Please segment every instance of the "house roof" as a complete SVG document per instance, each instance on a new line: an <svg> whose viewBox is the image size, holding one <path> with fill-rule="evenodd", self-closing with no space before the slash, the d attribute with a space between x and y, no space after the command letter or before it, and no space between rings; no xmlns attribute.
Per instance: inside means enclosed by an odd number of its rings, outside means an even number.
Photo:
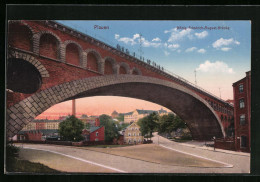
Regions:
<svg viewBox="0 0 260 182"><path fill-rule="evenodd" d="M37 133L35 132L40 132L45 135L51 134L54 133L58 133L58 130L54 129L42 129L38 130L33 130L23 131L19 131L18 134L33 133L31 132Z"/></svg>
<svg viewBox="0 0 260 182"><path fill-rule="evenodd" d="M158 111L150 110L141 110L137 109L135 110L139 113L137 114L151 114L155 112L156 113L158 113Z"/></svg>
<svg viewBox="0 0 260 182"><path fill-rule="evenodd" d="M34 120L31 122L38 123L45 122L43 123L52 122L63 122L60 120L50 120L46 119L43 119L39 120Z"/></svg>
<svg viewBox="0 0 260 182"><path fill-rule="evenodd" d="M113 115L114 114L118 114L118 112L117 111L113 111L112 114Z"/></svg>
<svg viewBox="0 0 260 182"><path fill-rule="evenodd" d="M91 133L97 130L102 127L104 126L98 126L100 127L91 126L93 127L89 127L91 128L89 129Z"/></svg>

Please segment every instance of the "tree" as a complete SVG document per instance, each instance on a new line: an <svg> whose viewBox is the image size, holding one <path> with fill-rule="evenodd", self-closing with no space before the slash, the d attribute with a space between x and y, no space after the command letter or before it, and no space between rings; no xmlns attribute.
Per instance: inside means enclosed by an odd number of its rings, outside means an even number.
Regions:
<svg viewBox="0 0 260 182"><path fill-rule="evenodd" d="M176 117L172 114L167 114L169 115L164 115L160 117L159 116L158 128L158 132L161 133L169 133L173 131L174 129L174 125L173 125L175 118Z"/></svg>
<svg viewBox="0 0 260 182"><path fill-rule="evenodd" d="M124 115L123 114L119 114L117 118L119 121L124 121Z"/></svg>
<svg viewBox="0 0 260 182"><path fill-rule="evenodd" d="M140 132L141 130L142 135L148 138L151 138L152 137L152 133L157 130L158 124L158 114L156 114L155 112L143 118L139 119L137 123L140 127Z"/></svg>
<svg viewBox="0 0 260 182"><path fill-rule="evenodd" d="M84 130L84 125L82 121L78 119L73 115L71 116L70 116L65 120L59 124L59 133L62 138L63 136L63 139L71 141L79 141L83 139L82 132L83 128Z"/></svg>
<svg viewBox="0 0 260 182"><path fill-rule="evenodd" d="M118 138L119 134L118 136L118 129L115 123L111 117L107 115L104 114L99 117L100 121L100 125L105 127L105 141L111 141L115 138Z"/></svg>

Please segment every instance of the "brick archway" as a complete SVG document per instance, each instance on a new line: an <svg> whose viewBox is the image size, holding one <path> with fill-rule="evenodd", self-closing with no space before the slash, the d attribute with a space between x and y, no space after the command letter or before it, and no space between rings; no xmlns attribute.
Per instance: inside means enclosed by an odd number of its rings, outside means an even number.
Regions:
<svg viewBox="0 0 260 182"><path fill-rule="evenodd" d="M141 71L137 68L135 67L131 69L130 73L133 74L135 71L138 75L142 75Z"/></svg>
<svg viewBox="0 0 260 182"><path fill-rule="evenodd" d="M225 136L225 132L221 124L221 122L212 108L206 101L191 91L184 87L171 82L149 77L137 75L110 75L106 76L100 77L99 76L68 82L58 85L52 87L37 93L23 100L7 109L7 136L11 137L18 133L27 123L31 121L37 116L52 106L61 102L75 98L98 95L114 95L121 96L123 95L135 98L146 100L157 103L173 110L177 114L187 120L188 125L192 133L197 139L206 138L208 139L214 136L218 137ZM154 92L144 92L146 88L153 87ZM137 89L136 93L130 92L121 88L130 89ZM164 93L158 94L156 90L159 90ZM171 94L167 99L165 93ZM171 102L168 100L174 100Z"/></svg>
<svg viewBox="0 0 260 182"><path fill-rule="evenodd" d="M39 61L33 56L29 54L23 53L17 51L11 50L12 51L8 51L8 59L11 58L15 58L22 59L30 63L36 67L36 68L39 72L42 78L49 77L49 74L46 68L42 65L40 61Z"/></svg>
<svg viewBox="0 0 260 182"><path fill-rule="evenodd" d="M85 54L84 56L87 58L83 61L83 66L86 67L88 63L87 57L89 53L90 53L94 54L96 59L97 59L98 68L98 72L103 74L104 72L104 61L99 53L100 52L98 52L94 49L88 49L84 51L84 55Z"/></svg>
<svg viewBox="0 0 260 182"><path fill-rule="evenodd" d="M77 43L77 42L70 40L69 40L65 41L65 42L61 44L61 60L64 62L66 62L66 51L67 45L72 44L76 45L78 47L79 55L80 66L83 67L83 63L86 59L85 55L83 53L83 49L80 44Z"/></svg>
<svg viewBox="0 0 260 182"><path fill-rule="evenodd" d="M59 52L57 53L59 61L61 57L62 52L61 54L61 48L62 42L61 40L57 35L50 31L40 31L42 32L38 32L34 34L33 35L33 52L38 55L39 55L40 51L40 42L41 36L45 34L49 34L55 37L58 42L57 51Z"/></svg>

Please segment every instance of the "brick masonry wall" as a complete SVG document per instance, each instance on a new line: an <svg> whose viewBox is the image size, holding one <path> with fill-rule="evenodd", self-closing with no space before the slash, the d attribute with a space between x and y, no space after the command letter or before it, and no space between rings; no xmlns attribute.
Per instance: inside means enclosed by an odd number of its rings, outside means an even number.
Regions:
<svg viewBox="0 0 260 182"><path fill-rule="evenodd" d="M113 69L113 73L117 74L122 73L133 74L131 73L142 75L146 78L150 77L159 79L161 82L168 81L179 84L179 82L170 78L157 69L148 66L144 63L136 61L132 58L116 51L97 42L90 38L86 39L76 33L66 29L61 30L56 27L52 27L45 23L45 21L20 21L10 23L12 28L11 32L19 31L17 27L16 25L23 25L18 27L27 27L27 30L31 30L26 35L30 40L23 38L27 43L21 44L19 43L21 39L14 36L8 53L8 58L21 58L32 63L39 71L42 77L42 87L34 94L30 94L12 93L13 100L8 102L8 106L10 110L16 108L27 108L23 106L21 107L17 106L21 103L28 103L28 105L32 107L31 98L35 98L37 102L42 92L46 94L39 99L45 98L40 107L35 105L31 116L26 116L30 113L25 114L27 119L36 116L48 108L53 104L65 99L63 95L57 95L53 102L51 95L52 93L47 94L51 88L58 88L62 85L67 85L71 90L65 92L72 97L75 89L76 89L73 85L70 87L70 83L76 83L87 78L99 76L103 76L103 73L111 73L111 70L105 70L105 60L109 59L112 60ZM223 103L206 96L199 92L186 88L203 99L208 99L218 103L223 107L225 107ZM222 113L215 110L214 113L219 119L221 114ZM32 49L28 49L28 41L30 42ZM75 50L77 46L79 57ZM93 70L86 68L90 65ZM17 129L21 127L14 125ZM78 60L80 60L80 64L78 66ZM123 67L126 71L121 71ZM90 83L88 84L92 85L95 83ZM69 47L73 44L72 48ZM62 91L60 94L64 94ZM19 119L24 120L19 117Z"/></svg>

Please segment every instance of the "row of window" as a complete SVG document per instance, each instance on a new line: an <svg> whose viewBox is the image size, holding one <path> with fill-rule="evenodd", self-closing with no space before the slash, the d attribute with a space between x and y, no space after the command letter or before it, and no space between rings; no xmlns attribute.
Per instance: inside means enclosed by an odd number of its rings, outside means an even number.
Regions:
<svg viewBox="0 0 260 182"><path fill-rule="evenodd" d="M132 136L130 135L135 136L141 136L141 133L132 133L134 134L128 133L128 136Z"/></svg>

